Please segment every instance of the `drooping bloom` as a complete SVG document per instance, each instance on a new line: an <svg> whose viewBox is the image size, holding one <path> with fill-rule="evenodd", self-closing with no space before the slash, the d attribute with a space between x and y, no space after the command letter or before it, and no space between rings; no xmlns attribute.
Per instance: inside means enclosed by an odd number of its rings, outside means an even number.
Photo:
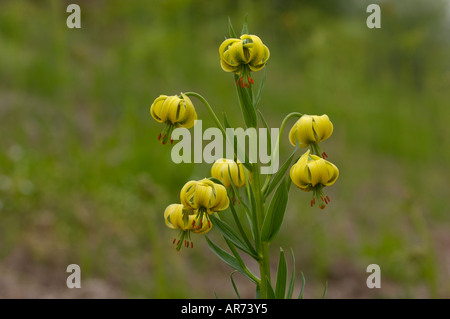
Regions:
<svg viewBox="0 0 450 319"><path fill-rule="evenodd" d="M194 121L198 118L194 107L189 97L182 93L180 96L176 95L172 96L161 95L155 99L150 109L150 112L152 116L157 122L167 124L157 139L161 140L162 144L166 144L171 135L172 132L175 127L179 127L190 128L194 125ZM171 141L173 143L172 138Z"/></svg>
<svg viewBox="0 0 450 319"><path fill-rule="evenodd" d="M294 125L290 131L289 137L290 142L294 147L298 141L300 148L311 146L312 148L316 148L318 155L319 153L317 145L318 143L327 139L330 137L333 131L333 125L328 116L324 114L320 116L314 115L303 115ZM320 154L324 157L327 157L325 153Z"/></svg>
<svg viewBox="0 0 450 319"><path fill-rule="evenodd" d="M323 189L324 187L333 185L339 176L339 169L333 164L318 156L310 154L310 149L307 152L303 154L295 164L291 168L290 173L290 177L292 181L297 187L306 192L313 191L313 198L311 201L311 207L315 204L316 199L321 202L318 206L323 209L330 201L329 197L324 194Z"/></svg>
<svg viewBox="0 0 450 319"><path fill-rule="evenodd" d="M192 249L193 244L190 240L190 231L199 234L205 234L212 228L212 224L207 219L204 215L201 222L199 222L200 215L196 212L185 208L182 204L170 204L166 209L164 213L165 224L172 229L180 229L180 233L178 239L174 238L173 243L176 244L176 249L180 250L182 244L184 239L184 246L187 247L191 246ZM201 227L195 228L196 223L201 224Z"/></svg>
<svg viewBox="0 0 450 319"><path fill-rule="evenodd" d="M228 159L223 159L223 158L215 161L211 169L211 176L221 181L226 188L230 188L232 182L235 187L239 188L245 186L246 182L244 172L244 168L242 164L239 160L236 161Z"/></svg>
<svg viewBox="0 0 450 319"><path fill-rule="evenodd" d="M255 35L244 34L239 39L233 38L226 39L219 47L219 52L222 69L227 72L232 72L236 74L241 75L240 79L241 87L248 86L246 79L248 78L249 82L253 84L253 80L250 76L250 71L256 72L264 68L270 56L270 51L263 43L259 37ZM246 78L244 81L242 77Z"/></svg>
<svg viewBox="0 0 450 319"><path fill-rule="evenodd" d="M196 222L194 228L202 228L203 220L205 215L209 224L209 216L215 212L225 210L229 205L229 200L226 189L225 187L210 180L205 178L199 181L190 181L185 184L180 193L181 203L187 208L198 212L200 217Z"/></svg>

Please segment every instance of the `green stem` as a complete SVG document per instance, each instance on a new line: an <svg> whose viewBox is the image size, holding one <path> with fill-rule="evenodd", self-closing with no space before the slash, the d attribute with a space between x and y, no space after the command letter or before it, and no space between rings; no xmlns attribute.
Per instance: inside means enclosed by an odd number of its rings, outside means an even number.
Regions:
<svg viewBox="0 0 450 319"><path fill-rule="evenodd" d="M232 141L230 136L228 135L227 134L225 129L222 125L220 121L212 108L205 98L199 94L195 92L186 92L188 93L183 93L188 96L193 96L197 98L205 105L216 124L221 131L227 141L232 145L233 145L234 141ZM242 154L241 150L241 148L239 144L237 144L237 148ZM237 153L235 149L235 156L237 156ZM244 154L244 155L247 160L247 157L245 153Z"/></svg>
<svg viewBox="0 0 450 319"><path fill-rule="evenodd" d="M256 205L256 210L253 212L256 216L256 220L258 224L256 228L258 232L255 237L256 237L256 242L257 248L261 258L258 262L259 263L261 283L260 285L261 297L266 300L267 296L267 288L266 286L269 281L271 276L270 271L270 260L268 247L268 243L261 242L260 233L265 214L264 209L264 202L261 190L259 176L259 166L256 162L253 169L252 176L253 188L255 197Z"/></svg>
<svg viewBox="0 0 450 319"><path fill-rule="evenodd" d="M188 96L193 96L199 99L206 107L216 123L216 124L220 130L221 130L224 135L225 136L226 136L226 132L224 128L216 115L214 111L210 105L204 97L197 93L193 92L186 92L188 93L183 93Z"/></svg>

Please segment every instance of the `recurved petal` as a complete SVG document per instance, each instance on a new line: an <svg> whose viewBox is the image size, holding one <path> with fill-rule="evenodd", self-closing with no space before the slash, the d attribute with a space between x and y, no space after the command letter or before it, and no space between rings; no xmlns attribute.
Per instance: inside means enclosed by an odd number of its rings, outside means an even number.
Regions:
<svg viewBox="0 0 450 319"><path fill-rule="evenodd" d="M328 116L324 114L325 115L319 116L314 116L313 122L313 126L316 133L319 139L319 141L322 141L328 139L331 135L333 131L333 125Z"/></svg>
<svg viewBox="0 0 450 319"><path fill-rule="evenodd" d="M337 179L339 175L339 171L337 167L333 164L327 161L326 160L326 164L328 172L328 179L324 185L326 186L330 186L334 184Z"/></svg>
<svg viewBox="0 0 450 319"><path fill-rule="evenodd" d="M229 46L228 50L229 52L229 59L227 59L228 64L229 63L248 63L248 59L245 55L244 50L243 41L237 41L239 42L235 42Z"/></svg>
<svg viewBox="0 0 450 319"><path fill-rule="evenodd" d="M311 184L313 187L320 183L320 184L324 184L328 179L328 169L327 169L325 160L321 159L317 159L313 160L308 163L308 167L310 171L311 179Z"/></svg>
<svg viewBox="0 0 450 319"><path fill-rule="evenodd" d="M225 187L219 184L214 183L214 189L215 197L213 202L212 203L211 210L216 211L221 211L226 209L229 205L229 200L227 192Z"/></svg>
<svg viewBox="0 0 450 319"><path fill-rule="evenodd" d="M207 208L211 207L211 198L213 194L213 188L210 186L200 181L197 185L194 196L194 205L197 209L198 208L202 207Z"/></svg>
<svg viewBox="0 0 450 319"><path fill-rule="evenodd" d="M297 133L297 137L301 144L306 144L306 145L317 142L316 141L312 125L312 117L309 115L304 115L298 120Z"/></svg>
<svg viewBox="0 0 450 319"><path fill-rule="evenodd" d="M174 226L171 219L171 215L176 211L178 204L171 204L165 209L164 213L164 217L166 226L172 229L176 229L177 227Z"/></svg>
<svg viewBox="0 0 450 319"><path fill-rule="evenodd" d="M167 97L166 95L160 95L159 97L155 99L151 106L150 111L152 117L157 121L161 123L164 122L161 118L160 115L162 106Z"/></svg>
<svg viewBox="0 0 450 319"><path fill-rule="evenodd" d="M195 192L197 184L197 181L190 181L185 184L180 192L180 200L183 205L189 208L196 209L198 209L192 205L194 205L193 196Z"/></svg>

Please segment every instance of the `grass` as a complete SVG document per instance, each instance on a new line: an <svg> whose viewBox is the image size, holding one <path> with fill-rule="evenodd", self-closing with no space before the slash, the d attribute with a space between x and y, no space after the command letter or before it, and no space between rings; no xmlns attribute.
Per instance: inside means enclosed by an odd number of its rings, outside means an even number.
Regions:
<svg viewBox="0 0 450 319"><path fill-rule="evenodd" d="M274 4L267 0L262 7L251 1L213 4L199 0L125 4L121 1L97 2L79 1L82 11L82 30L70 30L65 27L65 1L11 1L4 3L0 16L0 264L9 265L9 256L23 250L28 264L47 270L46 275L63 271L70 262L79 264L86 278L102 278L126 296L159 298L180 297L213 297L213 289L222 297L233 297L233 289L227 278L231 270L212 257L202 237L196 236L195 249L176 253L171 244L174 234L164 226L162 212L167 205L178 200L179 189L188 180L209 175L209 165L173 164L170 159L170 147L156 143L160 128L149 116L150 103L160 94L196 91L205 96L219 114L226 110L231 123L242 124L231 76L219 68L217 48L225 36L228 15L238 26L245 13L249 13L250 32L257 33L272 51L261 106L271 126L277 127L286 113L293 111L315 114L328 113L335 126L333 138L322 145L341 172L339 180L329 191L333 203L324 211L308 208L309 195L292 188L287 218L276 244L295 250L299 273L304 270L307 282L305 297L320 297L327 279L329 296L410 297L444 297L450 294L445 245L450 223L446 196L449 167L449 90L448 39L442 37L449 30L438 4L431 6L422 1L418 11L390 2L383 5L383 29L371 31L365 27L365 11L362 5L343 7L310 2ZM367 265L371 263L379 263L386 288L375 292L364 289ZM203 106L196 106L204 127L214 125ZM245 296L253 296L243 280L236 275L237 284ZM281 149L282 159L292 150L286 138ZM345 293L352 281L358 287ZM272 247L275 263L278 245ZM209 282L214 273L217 281Z"/></svg>

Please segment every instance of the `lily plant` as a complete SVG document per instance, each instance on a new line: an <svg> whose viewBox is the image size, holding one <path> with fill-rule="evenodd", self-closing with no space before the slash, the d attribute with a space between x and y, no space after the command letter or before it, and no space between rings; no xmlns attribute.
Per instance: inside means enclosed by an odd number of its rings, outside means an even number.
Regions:
<svg viewBox="0 0 450 319"><path fill-rule="evenodd" d="M300 190L312 193L311 206L317 204L322 210L331 200L324 192L324 188L334 184L339 174L338 167L325 159L329 156L319 148L319 143L332 135L333 125L327 115L308 115L293 111L282 120L278 138L274 152L277 152L285 127L290 119L298 119L290 130L289 139L294 148L287 160L273 174L265 175L260 174L260 162L247 162L247 156L239 159L235 150L234 158L220 158L212 165L211 175L200 180L188 181L180 191L180 202L169 205L164 212L165 224L171 229L178 230L178 237L172 241L177 251L183 247L194 248L191 233L204 235L210 250L224 262L234 269L229 278L236 293L241 298L232 275L237 271L255 284L255 298L292 298L295 282L295 257L291 249L293 268L288 282L286 255L280 247L276 277L271 273L269 247L274 241L282 225L288 203L288 194L292 181ZM259 106L266 77L266 68L271 52L258 36L249 34L246 18L241 34L237 36L230 21L229 24L229 36L219 47L220 64L223 70L233 74L233 80L246 128L269 127ZM210 105L204 97L194 91L172 96L162 95L155 99L150 109L151 116L158 122L166 125L158 138L162 144L173 143L171 136L173 129L181 127L191 129L198 117L191 98L195 98L204 105L225 139L234 137L226 134L225 129L231 127L225 112L221 122ZM229 250L223 249L206 235L213 228L220 232ZM249 269L240 254L246 254L256 261L259 266L259 272ZM251 73L263 71L261 80L257 88ZM302 283L299 299L303 297L304 277L301 273ZM295 158L298 150L303 148L307 150L300 156ZM223 214L230 214L228 223Z"/></svg>

